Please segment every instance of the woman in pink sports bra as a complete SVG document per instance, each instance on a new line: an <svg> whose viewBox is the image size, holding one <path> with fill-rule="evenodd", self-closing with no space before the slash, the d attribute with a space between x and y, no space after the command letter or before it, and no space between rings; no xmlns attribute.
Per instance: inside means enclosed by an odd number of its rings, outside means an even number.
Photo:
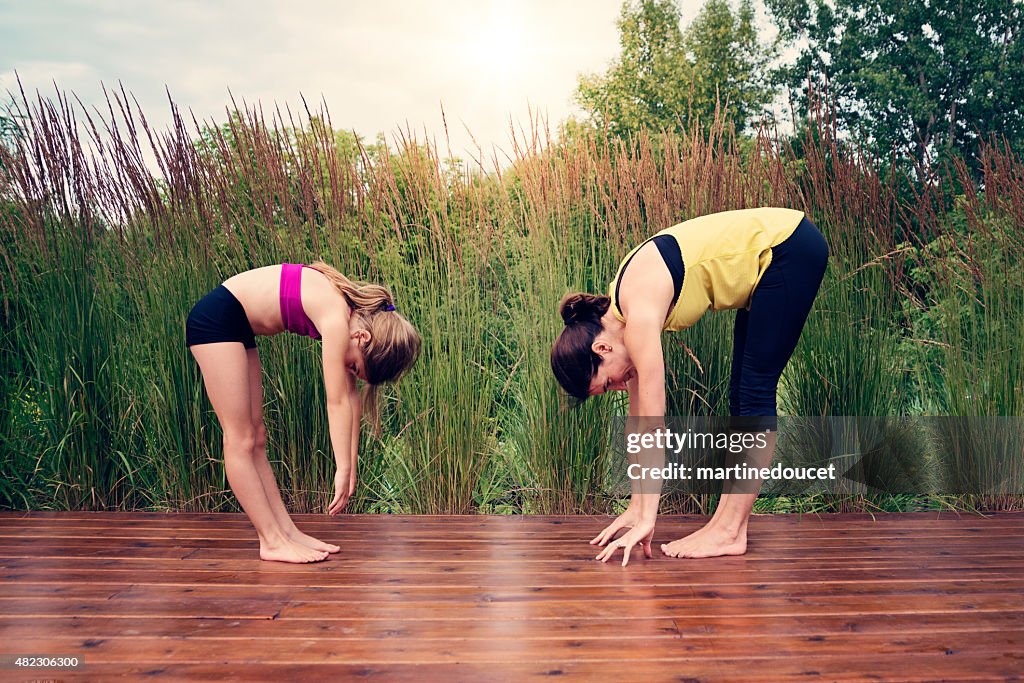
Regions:
<svg viewBox="0 0 1024 683"><path fill-rule="evenodd" d="M288 514L266 455L266 431L263 420L262 369L254 338L288 331L321 340L330 438L337 465L334 496L328 507L329 515L338 515L354 492L361 408L356 378L365 382L363 399L372 422L376 422L376 386L395 381L414 364L420 350L420 336L412 325L395 310L391 293L383 286L350 280L329 265L319 262L310 265L284 264L253 269L231 277L199 301L191 311L186 324L186 343L200 366L207 392L223 430L225 469L230 486L259 535L261 560L301 563L319 561L341 549L300 532Z"/></svg>

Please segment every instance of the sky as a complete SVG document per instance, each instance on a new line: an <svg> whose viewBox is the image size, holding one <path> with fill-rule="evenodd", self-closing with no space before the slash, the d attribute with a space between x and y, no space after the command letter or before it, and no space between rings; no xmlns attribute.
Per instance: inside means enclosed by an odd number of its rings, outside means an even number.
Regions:
<svg viewBox="0 0 1024 683"><path fill-rule="evenodd" d="M103 104L102 84L114 89L120 84L136 97L151 124L160 129L171 122L167 91L182 110L191 110L197 119L224 122L230 99L303 111L301 97L314 104L325 101L334 127L353 130L372 142L380 131L390 138L407 127L421 140L428 136L463 159L510 150L510 127L529 129L532 110L546 118L553 132L567 116L581 114L572 101L579 74L603 72L619 52L617 20L622 0L435 0L431 1L361 0L243 0L0 0L0 93L17 88L16 72L27 92L54 93L54 85L74 93L89 107ZM703 0L681 1L684 25L695 16ZM446 143L442 107L450 141Z"/></svg>

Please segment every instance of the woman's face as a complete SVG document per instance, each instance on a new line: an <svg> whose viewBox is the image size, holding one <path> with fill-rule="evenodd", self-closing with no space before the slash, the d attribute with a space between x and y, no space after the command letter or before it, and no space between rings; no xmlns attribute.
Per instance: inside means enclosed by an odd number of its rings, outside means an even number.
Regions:
<svg viewBox="0 0 1024 683"><path fill-rule="evenodd" d="M369 333L365 330L355 330L351 333L349 347L346 353L346 370L351 373L354 377L366 381L365 361L363 349L369 340Z"/></svg>
<svg viewBox="0 0 1024 683"><path fill-rule="evenodd" d="M628 354L625 349L623 344L614 344L598 335L592 346L592 350L603 358L591 381L590 395L598 395L610 391L623 391L627 389L627 385L636 375L636 371Z"/></svg>

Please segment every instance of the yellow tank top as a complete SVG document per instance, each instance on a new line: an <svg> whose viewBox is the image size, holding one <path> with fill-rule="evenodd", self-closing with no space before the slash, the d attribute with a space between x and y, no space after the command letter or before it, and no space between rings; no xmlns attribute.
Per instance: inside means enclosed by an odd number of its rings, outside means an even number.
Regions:
<svg viewBox="0 0 1024 683"><path fill-rule="evenodd" d="M663 329L678 330L690 327L708 310L747 308L754 291L772 259L772 249L790 236L804 217L803 211L781 208L758 208L723 212L699 217L662 230L658 235L670 235L677 241L683 260L684 274L679 296L668 314ZM645 242L629 252L620 264L610 286L613 313L624 322L617 298L617 286L625 266Z"/></svg>

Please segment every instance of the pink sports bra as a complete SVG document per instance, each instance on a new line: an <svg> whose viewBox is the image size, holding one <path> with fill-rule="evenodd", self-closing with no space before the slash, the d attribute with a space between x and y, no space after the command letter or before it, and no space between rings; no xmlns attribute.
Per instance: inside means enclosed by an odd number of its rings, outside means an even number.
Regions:
<svg viewBox="0 0 1024 683"><path fill-rule="evenodd" d="M320 340L321 335L305 313L301 300L301 282L302 268L309 267L302 264L294 264L284 263L282 267L280 285L280 303L282 319L285 329L291 332Z"/></svg>

